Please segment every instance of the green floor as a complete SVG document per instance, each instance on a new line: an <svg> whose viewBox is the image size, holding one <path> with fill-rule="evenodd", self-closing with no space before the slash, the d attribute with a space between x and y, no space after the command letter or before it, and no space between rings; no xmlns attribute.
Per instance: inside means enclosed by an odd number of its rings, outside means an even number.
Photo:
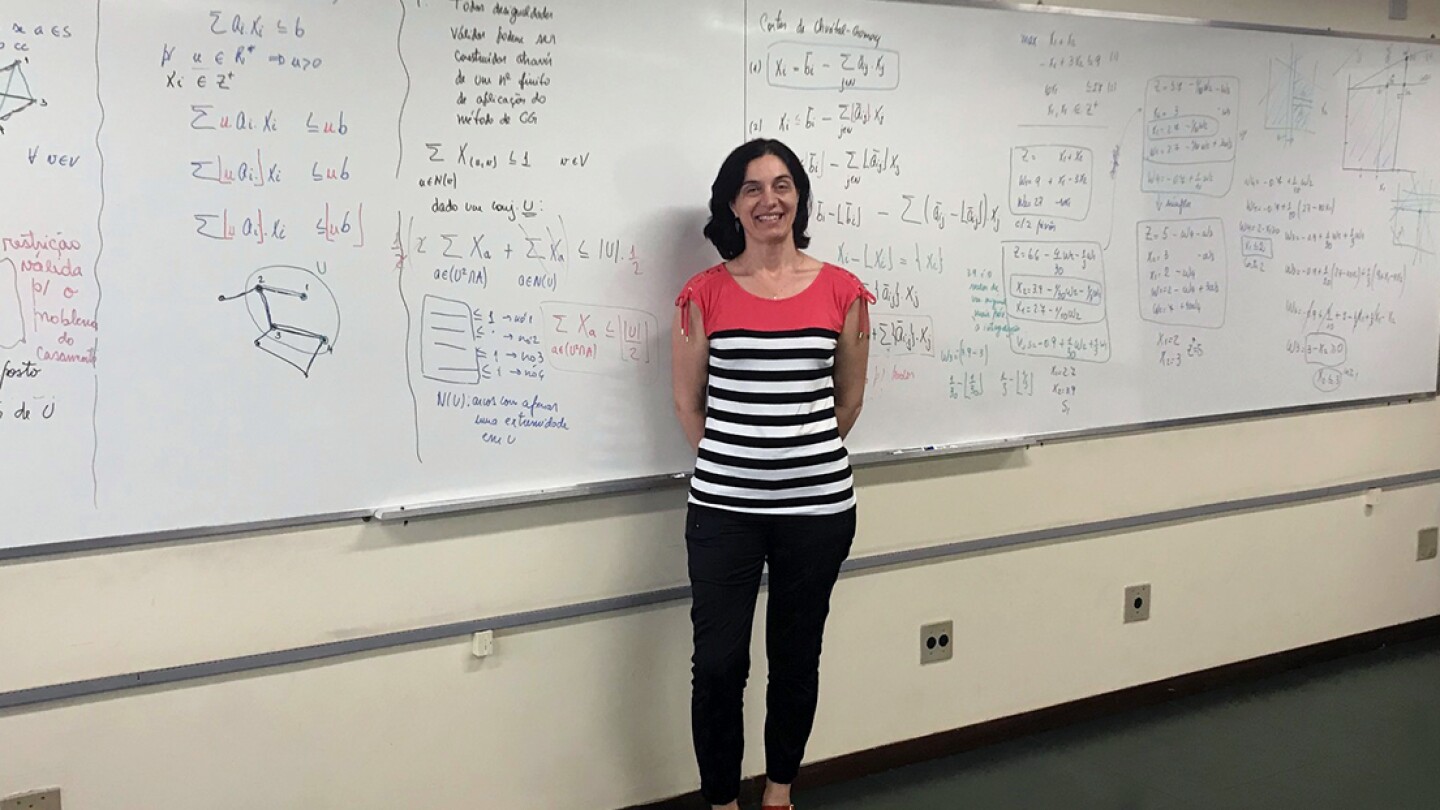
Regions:
<svg viewBox="0 0 1440 810"><path fill-rule="evenodd" d="M1247 809L1440 810L1440 637L1431 637L1168 703L858 780L806 790L800 784L796 796L798 810L873 810L895 808L950 810L1110 810Z"/></svg>

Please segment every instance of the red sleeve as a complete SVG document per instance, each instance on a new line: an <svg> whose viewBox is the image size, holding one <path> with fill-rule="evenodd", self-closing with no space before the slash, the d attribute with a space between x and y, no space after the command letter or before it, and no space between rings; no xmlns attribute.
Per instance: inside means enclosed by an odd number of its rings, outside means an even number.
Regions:
<svg viewBox="0 0 1440 810"><path fill-rule="evenodd" d="M710 314L713 309L713 280L717 271L724 272L723 265L716 265L691 277L686 283L676 301L676 305L681 310L681 334L688 338L690 331L690 304L693 300L698 306L706 324L711 321Z"/></svg>
<svg viewBox="0 0 1440 810"><path fill-rule="evenodd" d="M845 269L836 267L836 281L833 286L836 305L842 327L846 315L857 298L864 301L860 309L860 323L859 328L862 339L868 336L870 330L868 306L877 303L877 297L868 290L860 279Z"/></svg>

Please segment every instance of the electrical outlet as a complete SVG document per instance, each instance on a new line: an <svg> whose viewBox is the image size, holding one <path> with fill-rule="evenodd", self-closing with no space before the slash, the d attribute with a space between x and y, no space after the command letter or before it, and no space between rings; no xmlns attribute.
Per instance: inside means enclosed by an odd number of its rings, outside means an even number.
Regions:
<svg viewBox="0 0 1440 810"><path fill-rule="evenodd" d="M1148 620L1150 613L1151 589L1150 583L1128 586L1125 590L1124 623L1134 623Z"/></svg>
<svg viewBox="0 0 1440 810"><path fill-rule="evenodd" d="M493 631L489 630L474 632L472 639L472 655L477 658L483 658L489 656L494 650L494 638Z"/></svg>
<svg viewBox="0 0 1440 810"><path fill-rule="evenodd" d="M1437 537L1440 537L1440 528L1430 527L1419 530L1417 548L1417 561L1423 561L1437 558Z"/></svg>
<svg viewBox="0 0 1440 810"><path fill-rule="evenodd" d="M61 810L61 792L59 787L47 790L34 792L0 799L0 810Z"/></svg>
<svg viewBox="0 0 1440 810"><path fill-rule="evenodd" d="M951 659L953 654L953 621L947 620L921 626L920 637L921 646L920 663L923 665Z"/></svg>

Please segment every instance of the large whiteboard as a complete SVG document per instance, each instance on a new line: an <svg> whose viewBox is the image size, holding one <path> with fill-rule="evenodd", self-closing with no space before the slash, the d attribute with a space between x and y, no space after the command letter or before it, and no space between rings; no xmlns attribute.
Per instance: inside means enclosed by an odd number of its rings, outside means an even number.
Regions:
<svg viewBox="0 0 1440 810"><path fill-rule="evenodd" d="M746 136L778 136L797 150L815 178L813 254L855 270L878 296L866 412L850 443L859 452L941 446L1434 391L1440 331L1434 234L1440 155L1427 145L1440 117L1434 46L1075 15L873 2L561 2L514 4L461 0L244 1L217 9L159 2L8 0L0 27L0 548L258 522L588 485L688 471L689 455L671 414L667 338L673 298L684 278L716 261L700 234L709 184L721 158Z"/></svg>

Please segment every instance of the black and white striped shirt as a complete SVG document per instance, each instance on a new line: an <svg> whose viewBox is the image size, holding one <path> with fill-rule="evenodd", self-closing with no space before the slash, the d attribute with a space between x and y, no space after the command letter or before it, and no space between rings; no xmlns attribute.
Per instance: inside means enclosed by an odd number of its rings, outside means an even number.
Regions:
<svg viewBox="0 0 1440 810"><path fill-rule="evenodd" d="M845 511L855 505L851 467L838 430L833 374L837 344L847 311L857 297L871 298L854 275L827 264L803 292L782 300L765 300L743 289L722 265L693 278L678 303L698 302L709 341L707 405L703 439L699 445L690 494L690 502L727 510L773 514L831 514Z"/></svg>

